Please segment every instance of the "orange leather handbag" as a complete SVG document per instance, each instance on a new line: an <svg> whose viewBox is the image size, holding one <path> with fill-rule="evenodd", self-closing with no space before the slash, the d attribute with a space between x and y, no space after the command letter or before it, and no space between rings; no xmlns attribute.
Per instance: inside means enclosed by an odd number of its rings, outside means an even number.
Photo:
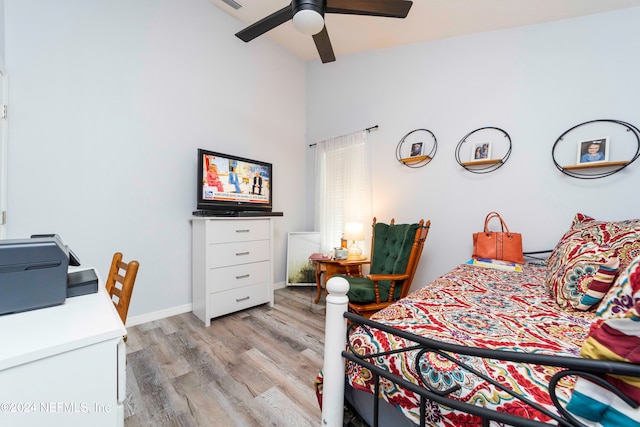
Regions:
<svg viewBox="0 0 640 427"><path fill-rule="evenodd" d="M490 212L486 217L483 232L473 233L473 258L483 258L501 260L522 264L524 263L524 259L522 245L522 237L520 233L514 233L510 232L505 222L497 212ZM500 221L502 232L489 231L488 227L489 221L495 217Z"/></svg>

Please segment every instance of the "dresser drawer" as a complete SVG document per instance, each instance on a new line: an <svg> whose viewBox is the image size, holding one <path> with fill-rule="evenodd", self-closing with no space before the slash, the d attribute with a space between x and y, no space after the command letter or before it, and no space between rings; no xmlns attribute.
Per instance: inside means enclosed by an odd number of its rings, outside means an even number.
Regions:
<svg viewBox="0 0 640 427"><path fill-rule="evenodd" d="M209 246L208 257L208 268L215 268L252 263L269 260L269 240L262 240L259 241L217 244Z"/></svg>
<svg viewBox="0 0 640 427"><path fill-rule="evenodd" d="M258 263L241 264L234 266L217 268L208 270L207 285L208 292L215 292L224 291L230 289L253 285L268 281L269 269L269 261L256 262Z"/></svg>
<svg viewBox="0 0 640 427"><path fill-rule="evenodd" d="M270 222L267 220L237 220L209 221L207 228L207 241L210 243L224 243L257 240L266 240L270 238L269 228Z"/></svg>
<svg viewBox="0 0 640 427"><path fill-rule="evenodd" d="M221 316L233 312L245 309L257 305L269 302L269 288L266 282L260 284L209 294L209 314L210 318Z"/></svg>

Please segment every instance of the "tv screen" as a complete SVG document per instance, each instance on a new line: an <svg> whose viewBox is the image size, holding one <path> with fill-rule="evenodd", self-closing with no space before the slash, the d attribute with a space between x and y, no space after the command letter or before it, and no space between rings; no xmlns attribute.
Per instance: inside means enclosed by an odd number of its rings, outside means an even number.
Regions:
<svg viewBox="0 0 640 427"><path fill-rule="evenodd" d="M234 211L272 211L272 164L260 161L224 154L203 149L198 149L197 209L201 210L225 212Z"/></svg>

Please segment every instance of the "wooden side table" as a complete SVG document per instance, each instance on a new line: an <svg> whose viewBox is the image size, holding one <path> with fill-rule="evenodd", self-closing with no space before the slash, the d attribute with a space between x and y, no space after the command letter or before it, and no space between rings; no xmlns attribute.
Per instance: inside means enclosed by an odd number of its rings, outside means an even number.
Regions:
<svg viewBox="0 0 640 427"><path fill-rule="evenodd" d="M318 303L321 297L323 278L325 283L334 275L341 274L345 274L349 276L362 276L362 265L370 262L366 259L353 261L329 259L313 259L312 263L316 270L316 275L317 297L315 301L316 305Z"/></svg>

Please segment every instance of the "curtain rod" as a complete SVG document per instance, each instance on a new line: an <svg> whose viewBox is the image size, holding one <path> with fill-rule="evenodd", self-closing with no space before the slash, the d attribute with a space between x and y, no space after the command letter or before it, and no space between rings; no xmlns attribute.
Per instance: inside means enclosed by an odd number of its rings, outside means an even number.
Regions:
<svg viewBox="0 0 640 427"><path fill-rule="evenodd" d="M353 132L352 134L358 133L364 131L368 132L368 133L374 130L376 130L380 127L378 125L374 125L376 126L369 127L359 131ZM312 143L314 144L309 144L309 147L312 147L317 145L317 143ZM345 135L340 135L342 136L346 136L351 134L347 134Z"/></svg>

